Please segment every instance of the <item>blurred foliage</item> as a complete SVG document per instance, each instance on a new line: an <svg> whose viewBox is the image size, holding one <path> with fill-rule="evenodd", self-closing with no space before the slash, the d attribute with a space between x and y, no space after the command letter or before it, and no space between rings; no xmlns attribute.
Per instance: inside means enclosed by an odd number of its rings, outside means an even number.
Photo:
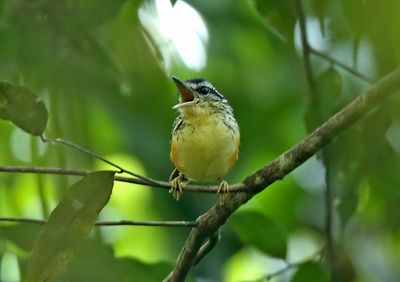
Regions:
<svg viewBox="0 0 400 282"><path fill-rule="evenodd" d="M286 258L287 236L282 229L273 221L260 213L251 211L249 212L241 212L236 214L232 219L232 225L235 231L243 241L258 248L261 251L268 255L280 258ZM252 230L252 233L247 231Z"/></svg>
<svg viewBox="0 0 400 282"><path fill-rule="evenodd" d="M312 281L325 282L329 281L328 276L324 271L319 264L311 262L309 262L300 266L298 270L291 281L293 282Z"/></svg>
<svg viewBox="0 0 400 282"><path fill-rule="evenodd" d="M211 81L231 103L240 126L242 139L238 163L228 177L229 182L239 181L301 140L309 132L367 88L370 84L320 57L311 55L317 100L311 105L301 53L298 19L295 0L185 1L200 15L208 28L207 65L204 69L195 71L185 64L169 41L156 40L153 26L145 25L137 15L143 1L45 0L1 0L0 5L0 82L0 117L8 121L0 121L0 165L64 167L91 170L107 169L89 157L62 146L44 144L35 136L42 133L49 138L64 138L96 152L133 171L158 179L167 179L173 168L169 160L170 131L175 114L171 109L177 98L171 75L184 79L203 77ZM400 181L398 174L400 167L400 98L395 96L388 99L361 121L338 137L329 147L324 161L314 158L304 164L292 174L254 198L233 217L223 229L221 242L192 272L193 277L217 281L255 281L286 266L285 260L293 264L308 257L320 248L324 232L324 193L327 180L333 192L333 225L338 277L346 277L346 281L396 281L400 279L400 220L398 209ZM396 0L302 0L310 45L375 80L400 65L400 2ZM188 234L188 230L177 228L134 227L122 226L95 229L74 256L51 281L159 281L168 274ZM99 216L105 220L193 220L218 200L215 195L186 193L178 203L164 190L116 183L110 201ZM0 216L46 218L79 177L0 173ZM26 278L29 254L43 227L29 224L0 223L0 281L18 281ZM326 259L323 255L321 260L314 260L276 276L272 281L329 281ZM183 1L159 0L158 5L172 5L184 14ZM176 34L169 26L157 32L177 36L185 43L185 34ZM166 65L163 47L176 59L169 69ZM16 92L5 91L10 84Z"/></svg>

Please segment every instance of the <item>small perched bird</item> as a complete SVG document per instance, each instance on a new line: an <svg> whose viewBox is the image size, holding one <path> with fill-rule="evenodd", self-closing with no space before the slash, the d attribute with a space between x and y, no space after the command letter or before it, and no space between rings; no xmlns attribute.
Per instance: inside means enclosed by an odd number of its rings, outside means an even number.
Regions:
<svg viewBox="0 0 400 282"><path fill-rule="evenodd" d="M170 177L171 187L170 192L178 201L182 193L181 183L191 180L199 180L203 181L216 180L220 181L218 192L222 201L229 190L229 184L220 178L227 174L233 166L238 157L240 138L239 127L233 115L233 110L226 99L219 93L211 83L203 79L198 78L182 81L174 77L172 77L179 91L179 103L172 107L179 110L179 115L174 122L172 132L170 156L175 168Z"/></svg>

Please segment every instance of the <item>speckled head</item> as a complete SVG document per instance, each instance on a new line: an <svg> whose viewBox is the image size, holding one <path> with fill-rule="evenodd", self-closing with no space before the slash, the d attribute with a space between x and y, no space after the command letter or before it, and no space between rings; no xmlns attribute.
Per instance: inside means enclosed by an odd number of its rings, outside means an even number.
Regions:
<svg viewBox="0 0 400 282"><path fill-rule="evenodd" d="M179 98L180 102L172 108L177 109L184 108L197 105L205 105L205 102L212 103L214 104L219 102L226 101L222 94L219 93L211 83L204 79L200 78L195 78L184 81L182 81L175 77L172 77L179 91L180 96Z"/></svg>

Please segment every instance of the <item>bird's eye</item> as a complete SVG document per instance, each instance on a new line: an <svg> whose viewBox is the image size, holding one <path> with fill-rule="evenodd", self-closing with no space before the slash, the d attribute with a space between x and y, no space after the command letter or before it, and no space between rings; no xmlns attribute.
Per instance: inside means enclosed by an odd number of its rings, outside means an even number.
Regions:
<svg viewBox="0 0 400 282"><path fill-rule="evenodd" d="M203 94L204 95L209 93L213 91L208 87L207 86L203 86L199 88L198 87L197 91L199 94Z"/></svg>

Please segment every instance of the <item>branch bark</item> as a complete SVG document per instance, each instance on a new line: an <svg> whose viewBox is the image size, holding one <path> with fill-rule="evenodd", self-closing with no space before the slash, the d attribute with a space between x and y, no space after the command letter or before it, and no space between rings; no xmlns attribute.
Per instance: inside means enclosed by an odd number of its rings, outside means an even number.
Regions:
<svg viewBox="0 0 400 282"><path fill-rule="evenodd" d="M262 191L276 181L281 179L321 149L330 143L344 130L353 124L377 105L385 98L400 88L400 68L389 74L372 86L369 89L311 133L302 141L248 177L241 183L235 186L247 188L247 192L237 193L228 195L227 201L216 203L212 208L197 219L197 227L193 228L178 257L173 270L164 281L183 281L194 264L196 256L203 242L217 232L217 231L237 209L248 201L256 194Z"/></svg>

